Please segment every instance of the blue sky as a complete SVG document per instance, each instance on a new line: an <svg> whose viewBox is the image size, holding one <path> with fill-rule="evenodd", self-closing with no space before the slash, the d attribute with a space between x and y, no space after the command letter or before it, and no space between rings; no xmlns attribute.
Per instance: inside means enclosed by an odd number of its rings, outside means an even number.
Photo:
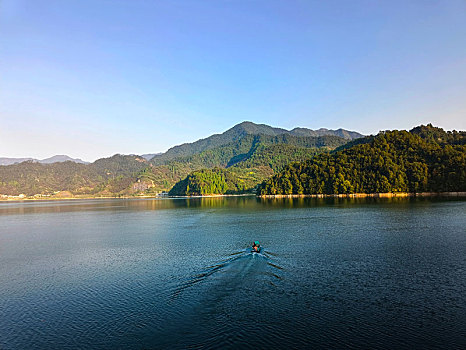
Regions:
<svg viewBox="0 0 466 350"><path fill-rule="evenodd" d="M406 129L431 122L446 129L466 129L466 0L372 1L239 1L167 1L1 0L0 5L0 156L45 158L57 153L92 160L117 153L147 153L163 151L174 145L199 139L223 131L244 120L281 127L344 128L370 134L389 129Z"/></svg>

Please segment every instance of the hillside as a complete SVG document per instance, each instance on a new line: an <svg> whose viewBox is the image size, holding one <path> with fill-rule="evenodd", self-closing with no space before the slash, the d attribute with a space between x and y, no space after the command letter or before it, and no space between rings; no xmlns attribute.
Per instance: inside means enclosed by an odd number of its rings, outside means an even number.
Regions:
<svg viewBox="0 0 466 350"><path fill-rule="evenodd" d="M169 195L174 196L192 196L216 194L235 193L240 193L245 190L238 178L232 173L225 169L215 168L211 169L204 169L192 172L186 178L179 182L170 190Z"/></svg>
<svg viewBox="0 0 466 350"><path fill-rule="evenodd" d="M49 164L40 164L33 160L17 164L0 167L0 195L48 195L62 191L66 191L73 195L127 195L139 193L152 194L170 190L176 183L195 170L219 168L228 170L228 179L234 179L241 190L249 190L281 169L290 162L306 160L321 152L327 152L343 145L351 138L361 134L347 132L346 139L332 134L342 132L323 129L316 131L301 128L290 131L265 125L244 122L219 135L215 135L197 142L174 147L164 154L154 154L151 161L146 160L153 154L146 154L142 156L128 155L116 155L112 157L99 159L90 164L79 164L64 156L53 157L44 162ZM305 136L313 134L322 136Z"/></svg>
<svg viewBox="0 0 466 350"><path fill-rule="evenodd" d="M137 156L116 155L112 157L100 159L90 164L82 164L69 161L46 164L29 161L7 166L0 166L0 194L9 195L15 195L24 194L30 196L37 194L52 194L59 191L68 191L75 194L117 193L127 189L136 179L135 174L147 166L147 161Z"/></svg>
<svg viewBox="0 0 466 350"><path fill-rule="evenodd" d="M152 190L158 191L170 189L176 183L192 172L203 169L220 168L227 168L232 176L240 179L245 188L250 189L282 168L291 161L300 161L308 159L319 153L331 150L345 143L345 139L330 135L318 137L298 137L285 134L276 136L260 135L247 135L234 142L198 153L192 156L178 157L161 165L155 165L141 173L140 180L150 184Z"/></svg>
<svg viewBox="0 0 466 350"><path fill-rule="evenodd" d="M376 137L370 137L363 140L362 144L356 144L349 148L344 148L333 153L319 155L308 161L289 164L284 170L263 182L259 188L259 193L263 195L284 194L334 194L357 193L418 192L431 191L435 192L454 191L466 191L466 132L446 132L442 129L428 125L415 128L410 131L388 131L379 133Z"/></svg>
<svg viewBox="0 0 466 350"><path fill-rule="evenodd" d="M166 153L154 156L151 161L155 165L166 164L166 162L180 157L184 157L196 154L238 141L248 135L278 136L283 135L302 137L336 136L348 140L362 137L362 135L356 132L340 129L336 130L320 129L316 131L304 128L296 128L290 131L280 128L276 128L262 124L257 124L250 122L243 122L238 124L221 134L215 134L207 138L191 143L184 144L170 148Z"/></svg>

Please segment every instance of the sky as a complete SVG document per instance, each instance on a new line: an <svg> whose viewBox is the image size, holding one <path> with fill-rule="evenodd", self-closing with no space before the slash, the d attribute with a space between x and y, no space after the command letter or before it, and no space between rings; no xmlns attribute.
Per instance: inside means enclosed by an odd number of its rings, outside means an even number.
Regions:
<svg viewBox="0 0 466 350"><path fill-rule="evenodd" d="M134 154L162 152L173 146L222 132L245 120L290 129L295 127L345 129L373 135L381 130L410 129L417 125L431 123L449 130L466 130L466 0L359 1L189 0L146 1L138 0L0 0L0 157L24 157L45 158L59 153L91 161L117 153Z"/></svg>

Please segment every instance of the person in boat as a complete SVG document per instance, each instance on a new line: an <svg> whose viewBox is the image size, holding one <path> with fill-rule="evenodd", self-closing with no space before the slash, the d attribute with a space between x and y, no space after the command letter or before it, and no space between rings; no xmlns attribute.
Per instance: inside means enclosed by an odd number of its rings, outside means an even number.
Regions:
<svg viewBox="0 0 466 350"><path fill-rule="evenodd" d="M254 243L253 241L252 250L258 252L260 251L260 243L259 241L255 241Z"/></svg>

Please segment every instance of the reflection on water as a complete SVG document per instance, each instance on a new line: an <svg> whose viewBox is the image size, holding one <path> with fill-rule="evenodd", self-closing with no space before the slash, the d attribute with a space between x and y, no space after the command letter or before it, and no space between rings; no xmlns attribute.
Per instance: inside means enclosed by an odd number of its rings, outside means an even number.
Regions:
<svg viewBox="0 0 466 350"><path fill-rule="evenodd" d="M236 196L234 197L215 197L193 198L179 198L173 199L165 198L143 199L97 199L42 201L0 201L0 215L7 214L48 213L56 213L88 210L92 211L103 210L101 211L138 210L156 210L186 208L210 208L233 207L235 208L254 207L257 199L253 196Z"/></svg>
<svg viewBox="0 0 466 350"><path fill-rule="evenodd" d="M287 208L294 208L315 207L332 205L340 207L348 207L358 205L378 204L404 206L425 204L430 205L437 202L454 201L464 201L464 198L452 197L443 198L435 197L407 198L399 197L377 198L354 198L336 197L314 198L309 197L289 198L261 198L253 196L235 196L227 197L219 196L214 197L172 198L134 199L102 199L62 200L48 201L44 200L24 201L0 201L0 215L38 213L58 213L78 211L91 211L158 210L184 208L219 208L252 209L256 210L261 207L282 209Z"/></svg>
<svg viewBox="0 0 466 350"><path fill-rule="evenodd" d="M387 349L438 348L453 349L465 347L466 325L466 234L466 201L460 199L366 198L296 198L264 199L248 196L230 197L159 199L116 199L16 202L0 202L0 349L126 348L184 349L189 348L373 348ZM259 254L250 252L250 243L259 239L264 250Z"/></svg>

